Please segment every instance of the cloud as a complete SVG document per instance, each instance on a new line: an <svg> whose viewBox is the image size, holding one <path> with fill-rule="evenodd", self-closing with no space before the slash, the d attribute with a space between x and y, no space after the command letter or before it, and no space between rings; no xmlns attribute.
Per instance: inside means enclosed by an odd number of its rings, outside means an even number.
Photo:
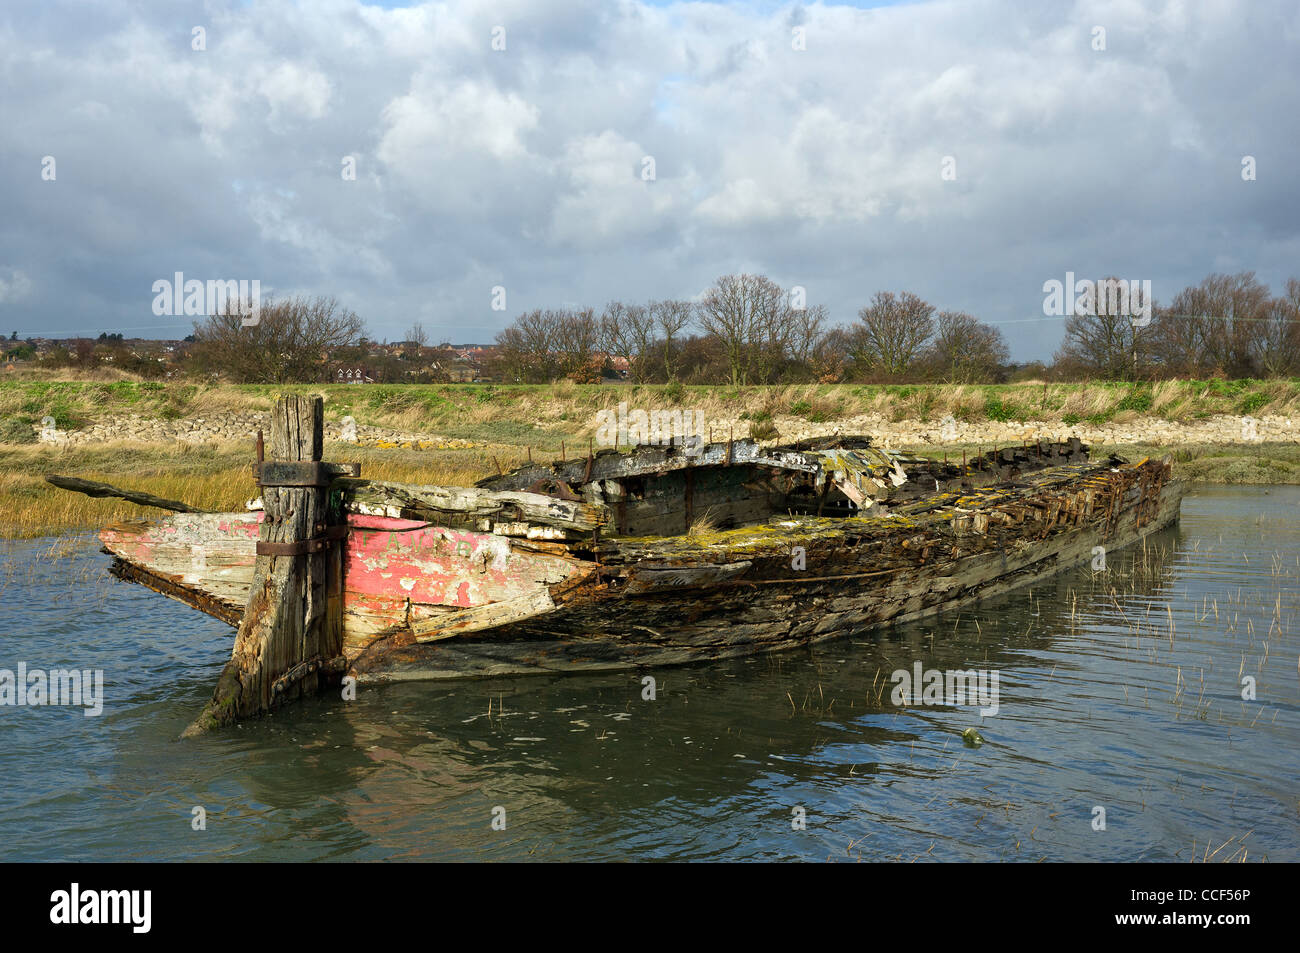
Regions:
<svg viewBox="0 0 1300 953"><path fill-rule="evenodd" d="M1041 315L1041 283L1066 272L1151 279L1159 300L1230 261L1277 286L1298 271L1300 188L1291 168L1300 122L1292 103L1300 78L1300 12L1292 5L1227 0L1213 5L1102 0L1039 9L1004 0L922 3L871 9L834 5L452 0L387 9L355 0L212 2L203 13L207 50L191 49L191 26L161 8L56 1L16 8L0 28L0 82L8 113L0 132L0 305L20 332L178 331L150 315L151 281L176 272L333 294L365 316L375 337L399 338L417 317L443 338L485 341L525 307L695 295L720 274L745 268L806 289L844 322L878 289L912 290L936 304L1004 324L1016 358L1050 356L1062 325ZM491 311L490 288L507 286L511 310ZM1259 178L1242 181L1242 156L1255 156ZM57 157L57 179L40 178L42 156ZM506 49L493 49L494 28L505 28ZM1095 27L1105 28L1105 49L1094 49ZM949 156L957 178L940 174Z"/></svg>

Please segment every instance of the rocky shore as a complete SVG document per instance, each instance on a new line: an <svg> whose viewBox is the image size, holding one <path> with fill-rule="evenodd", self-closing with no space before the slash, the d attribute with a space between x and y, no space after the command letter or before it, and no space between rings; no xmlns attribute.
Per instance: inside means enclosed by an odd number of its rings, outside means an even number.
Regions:
<svg viewBox="0 0 1300 953"><path fill-rule="evenodd" d="M871 433L882 446L892 447L923 448L927 446L1016 443L1034 439L1078 436L1084 443L1097 447L1120 444L1179 445L1273 443L1295 443L1300 440L1300 420L1274 416L1248 417L1217 415L1185 424L1156 417L1136 417L1126 421L1092 425L1082 422L1070 426L1060 421L995 422L964 423L950 419L939 421L891 421L881 416L867 415L815 425L796 418L778 418L774 421L783 441L798 441L837 433Z"/></svg>
<svg viewBox="0 0 1300 953"><path fill-rule="evenodd" d="M60 430L49 427L37 427L37 439L44 443L84 445L123 441L154 443L206 443L222 441L251 441L259 430L270 432L270 413L251 412L169 420L133 414L119 416L78 430ZM425 448L465 448L483 445L472 441L447 439L432 434L410 433L357 423L348 418L340 420L326 420L325 440L353 442L373 446L404 446L421 445Z"/></svg>
<svg viewBox="0 0 1300 953"><path fill-rule="evenodd" d="M1278 416L1247 417L1219 415L1183 424L1155 417L1141 417L1095 425L1081 422L1071 425L1058 421L999 422L988 420L972 423L947 418L927 421L906 420L894 421L879 415L864 415L815 424L801 418L780 416L774 420L781 442L792 442L843 433L871 433L882 446L916 448L1014 443L1045 437L1077 437L1095 447L1120 444L1186 445L1207 444L1294 443L1300 440L1300 421ZM268 413L251 412L169 420L133 414L115 417L78 430L37 429L38 440L47 443L83 445L122 441L157 443L201 443L251 440L259 429L269 429ZM486 443L445 437L430 433L406 432L358 423L346 418L326 421L326 439L353 442L369 446L426 449L472 448ZM715 419L708 422L714 439L723 439L728 432L740 437L748 435L750 422Z"/></svg>

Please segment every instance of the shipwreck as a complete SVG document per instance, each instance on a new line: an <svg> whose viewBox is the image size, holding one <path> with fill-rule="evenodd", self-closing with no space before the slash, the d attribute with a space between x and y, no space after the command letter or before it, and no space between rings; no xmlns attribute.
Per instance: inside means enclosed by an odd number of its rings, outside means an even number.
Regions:
<svg viewBox="0 0 1300 953"><path fill-rule="evenodd" d="M471 487L410 485L366 480L353 466L321 463L320 404L289 397L275 408L271 459L255 466L262 497L246 512L209 513L108 487L98 490L175 510L161 519L124 521L99 533L116 577L139 583L240 628L234 651L208 712L211 723L226 723L346 676L365 681L440 679L658 667L788 649L950 610L1030 584L1133 542L1177 520L1183 489L1168 460L1093 459L1079 439L1040 441L940 461L878 448L868 436L845 436L778 447L745 440L593 451L490 476Z"/></svg>

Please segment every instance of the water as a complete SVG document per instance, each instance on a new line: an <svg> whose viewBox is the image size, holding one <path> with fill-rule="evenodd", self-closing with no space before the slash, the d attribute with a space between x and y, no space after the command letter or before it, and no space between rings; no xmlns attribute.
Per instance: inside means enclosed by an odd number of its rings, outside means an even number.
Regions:
<svg viewBox="0 0 1300 953"><path fill-rule="evenodd" d="M93 537L6 544L0 559L0 667L104 669L106 702L100 718L69 708L0 707L0 860L810 859L867 860L1299 860L1300 856L1300 487L1262 489L1200 488L1184 502L1182 527L1155 536L1146 548L1110 554L1104 575L1085 568L975 610L793 653L655 672L657 700L642 700L644 673L362 687L357 701L319 700L196 742L175 740L206 699L232 644L232 629L170 600L109 578ZM919 661L928 669L985 669L999 672L999 712L983 719L973 706L894 706L890 673ZM1257 701L1242 701L1242 676L1257 678ZM963 746L961 732L975 725L986 743ZM206 830L194 830L194 808L206 811ZM504 809L505 830L491 828L497 808Z"/></svg>

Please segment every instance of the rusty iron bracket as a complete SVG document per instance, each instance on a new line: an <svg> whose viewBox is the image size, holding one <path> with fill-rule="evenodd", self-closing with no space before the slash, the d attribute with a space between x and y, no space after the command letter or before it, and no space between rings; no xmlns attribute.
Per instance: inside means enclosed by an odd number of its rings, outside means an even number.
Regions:
<svg viewBox="0 0 1300 953"><path fill-rule="evenodd" d="M291 684L321 669L326 673L335 674L345 671L348 663L345 656L339 656L329 659L325 659L318 655L313 658L297 664L273 682L272 687L273 694L280 694Z"/></svg>
<svg viewBox="0 0 1300 953"><path fill-rule="evenodd" d="M542 478L529 485L526 491L569 501L582 502L582 498L573 492L566 482L557 479ZM545 488L552 485L556 487L554 491L549 491Z"/></svg>
<svg viewBox="0 0 1300 953"><path fill-rule="evenodd" d="M321 552L327 549L331 543L347 537L349 528L345 523L334 526L326 527L320 535L306 539L289 542L280 542L257 540L256 547L256 555L285 556L305 555Z"/></svg>
<svg viewBox="0 0 1300 953"><path fill-rule="evenodd" d="M342 464L313 461L290 462L286 461L264 461L253 464L253 472L258 485L264 487L328 487L338 477L358 477L360 473L360 463Z"/></svg>

